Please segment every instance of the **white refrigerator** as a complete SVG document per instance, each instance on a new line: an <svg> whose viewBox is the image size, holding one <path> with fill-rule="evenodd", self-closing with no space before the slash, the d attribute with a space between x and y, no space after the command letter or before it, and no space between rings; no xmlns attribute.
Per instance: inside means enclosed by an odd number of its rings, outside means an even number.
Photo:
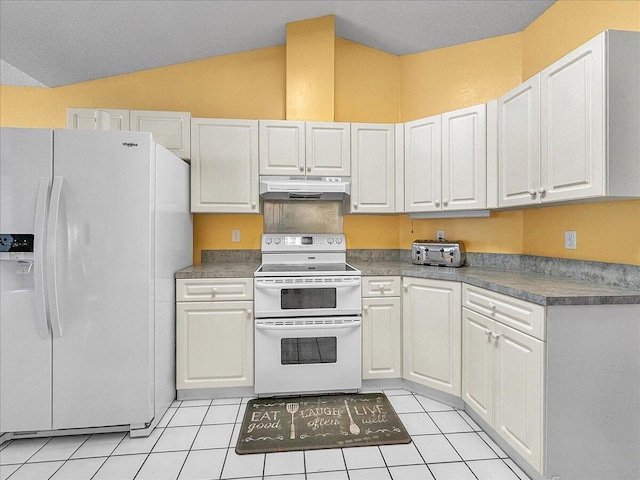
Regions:
<svg viewBox="0 0 640 480"><path fill-rule="evenodd" d="M156 143L149 133L127 132L1 128L0 139L0 432L5 438L50 434L60 430L68 432L96 427L131 431L132 436L148 435L175 397L175 301L174 272L192 263L192 220L189 208L189 165Z"/></svg>

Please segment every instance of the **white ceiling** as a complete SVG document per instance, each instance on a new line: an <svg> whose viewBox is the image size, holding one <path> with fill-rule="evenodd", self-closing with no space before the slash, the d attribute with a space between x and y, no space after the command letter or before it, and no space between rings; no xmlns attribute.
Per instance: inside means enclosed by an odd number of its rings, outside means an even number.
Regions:
<svg viewBox="0 0 640 480"><path fill-rule="evenodd" d="M335 14L336 35L340 37L398 55L420 52L521 31L553 4L555 0L227 0L220 1L169 0L0 0L0 51L2 83L7 83L12 68L40 83L51 87L271 46L285 44L287 22Z"/></svg>

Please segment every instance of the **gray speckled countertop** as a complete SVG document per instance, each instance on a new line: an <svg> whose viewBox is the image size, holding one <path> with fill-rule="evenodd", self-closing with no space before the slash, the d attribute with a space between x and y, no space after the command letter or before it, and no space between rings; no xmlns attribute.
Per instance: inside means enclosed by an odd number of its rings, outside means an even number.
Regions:
<svg viewBox="0 0 640 480"><path fill-rule="evenodd" d="M451 268L416 265L401 261L396 262L352 262L353 266L361 270L364 276L393 275L445 280L459 281L541 305L586 305L609 304L640 304L640 290L554 276L519 271L472 267Z"/></svg>
<svg viewBox="0 0 640 480"><path fill-rule="evenodd" d="M260 265L260 261L256 262L233 262L211 263L205 263L201 265L194 265L178 271L175 275L176 279L211 278L252 278L255 271Z"/></svg>
<svg viewBox="0 0 640 480"><path fill-rule="evenodd" d="M457 268L422 266L403 261L355 261L348 262L362 271L363 276L383 276L388 275L459 281L541 305L587 305L610 304L640 304L640 289L617 286L599 282L582 280L525 271L478 267L465 267ZM219 262L192 266L178 271L175 276L176 279L202 278L242 278L253 277L253 273L259 266L259 262Z"/></svg>

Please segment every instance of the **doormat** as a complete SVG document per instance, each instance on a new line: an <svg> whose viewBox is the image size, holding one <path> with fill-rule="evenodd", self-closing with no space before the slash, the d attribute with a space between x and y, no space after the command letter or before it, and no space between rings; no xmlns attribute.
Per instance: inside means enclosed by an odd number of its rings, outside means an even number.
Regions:
<svg viewBox="0 0 640 480"><path fill-rule="evenodd" d="M384 393L369 393L367 394L348 394L279 398L267 398L255 399L248 402L236 448L236 453L241 454L264 453L363 446L410 443L411 439L396 413Z"/></svg>

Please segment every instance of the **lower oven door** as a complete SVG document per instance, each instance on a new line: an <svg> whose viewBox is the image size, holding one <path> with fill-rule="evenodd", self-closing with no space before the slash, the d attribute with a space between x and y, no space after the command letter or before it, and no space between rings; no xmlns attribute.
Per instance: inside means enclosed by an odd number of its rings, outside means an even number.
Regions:
<svg viewBox="0 0 640 480"><path fill-rule="evenodd" d="M347 317L331 317L276 319L256 319L255 324L255 393L265 395L280 395L351 391L359 389L361 385L361 316L349 316Z"/></svg>

